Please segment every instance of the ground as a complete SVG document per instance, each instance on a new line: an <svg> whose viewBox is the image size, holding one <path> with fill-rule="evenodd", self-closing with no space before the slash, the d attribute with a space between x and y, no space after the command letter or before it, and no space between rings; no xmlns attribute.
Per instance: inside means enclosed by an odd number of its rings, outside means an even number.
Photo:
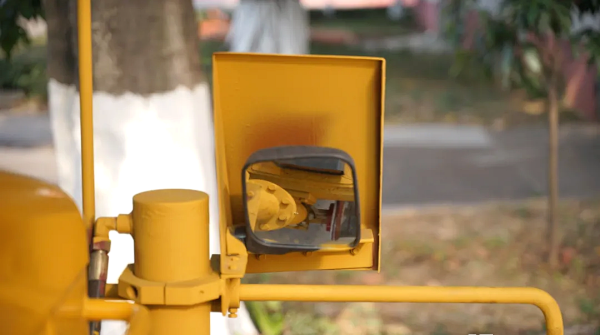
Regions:
<svg viewBox="0 0 600 335"><path fill-rule="evenodd" d="M548 270L544 262L545 200L530 200L517 203L496 203L464 207L436 207L425 210L409 210L384 217L382 225L384 236L381 273L351 271L311 273L291 273L249 276L248 282L327 284L486 286L532 286L547 290L560 304L568 334L598 334L600 313L600 201L564 201L561 206L561 222L564 235L561 251L561 268L557 271ZM291 304L284 304L280 312L285 316L283 323L289 334L326 334L325 326L333 334L470 334L474 333L503 334L542 334L543 316L537 308L525 305L441 304L373 304L365 303L343 304Z"/></svg>

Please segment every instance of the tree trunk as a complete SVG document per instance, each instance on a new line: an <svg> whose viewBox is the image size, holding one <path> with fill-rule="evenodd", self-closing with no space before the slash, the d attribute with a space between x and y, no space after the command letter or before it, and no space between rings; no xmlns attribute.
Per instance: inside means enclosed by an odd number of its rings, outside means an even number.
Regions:
<svg viewBox="0 0 600 335"><path fill-rule="evenodd" d="M232 19L232 24L227 39L231 52L246 52L292 54L309 54L309 42L310 32L308 15L298 0L241 0L234 12Z"/></svg>
<svg viewBox="0 0 600 335"><path fill-rule="evenodd" d="M556 82L552 81L549 86L548 92L549 112L549 154L548 177L548 187L549 191L548 206L548 221L547 232L549 244L548 245L548 263L553 270L558 266L559 230L558 223L558 201L559 197L558 182L558 147L559 141L558 137L559 123L559 107L558 90Z"/></svg>
<svg viewBox="0 0 600 335"><path fill-rule="evenodd" d="M97 216L114 216L132 211L132 197L137 193L152 189L181 188L201 190L210 194L210 253L219 253L218 211L213 131L209 87L201 75L195 15L191 2L187 0L144 1L92 0L92 31L94 78L94 123L96 202ZM48 27L48 43L49 105L59 173L59 185L72 196L81 209L81 165L79 123L79 98L77 88L76 8L74 0L45 0ZM115 283L126 265L133 262L133 241L130 235L111 234L112 243L107 282ZM239 319L227 319L217 314L211 315L211 334L226 334L235 329L237 334L257 334L246 310L242 307ZM119 322L103 322L102 334L123 334L126 324Z"/></svg>

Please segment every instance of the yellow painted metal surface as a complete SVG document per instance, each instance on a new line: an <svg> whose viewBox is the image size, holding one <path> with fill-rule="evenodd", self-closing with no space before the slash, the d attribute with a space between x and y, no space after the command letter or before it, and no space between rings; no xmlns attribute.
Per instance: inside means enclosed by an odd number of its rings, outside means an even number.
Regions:
<svg viewBox="0 0 600 335"><path fill-rule="evenodd" d="M537 306L544 314L546 321L547 335L563 335L563 323L561 311L556 301L547 292L534 288L449 287L412 287L337 285L248 285L244 284L240 286L239 296L241 301L275 301L334 302L401 302L424 303L492 303L515 304L528 304Z"/></svg>
<svg viewBox="0 0 600 335"><path fill-rule="evenodd" d="M283 169L273 162L255 163L247 169L250 178L265 180L276 184L289 191L294 191L308 194L315 198L319 198L331 200L350 201L355 201L354 186L351 167L345 163L344 175L338 175L318 174L305 171L289 169Z"/></svg>
<svg viewBox="0 0 600 335"><path fill-rule="evenodd" d="M121 320L130 322L126 335L145 335L149 334L151 321L147 308L141 305L131 303L127 301L92 299L85 299L84 304L84 308L82 312L82 317L87 320L93 321L110 320ZM56 333L48 334L49 335L56 335ZM68 335L75 334L68 332Z"/></svg>
<svg viewBox="0 0 600 335"><path fill-rule="evenodd" d="M371 264L373 258L376 257L372 243L366 242L364 247L353 252L349 250L342 250L338 252L329 251L325 252L292 253L284 255L250 255L248 258L248 265L246 271L248 273L284 272L293 271L311 271L316 269L325 270L349 270L353 269L360 270L369 270L370 267L359 268L358 266L365 264Z"/></svg>
<svg viewBox="0 0 600 335"><path fill-rule="evenodd" d="M361 225L373 231L375 238L371 259L352 258L346 253L337 254L337 259L347 259L343 266L364 269L379 269L381 188L384 84L385 62L380 58L272 55L225 53L214 53L213 58L214 111L220 205L222 255L232 254L227 243L227 227L243 224L243 207L241 195L241 170L246 160L254 151L268 147L284 145L311 145L331 147L343 150L352 156L356 164L361 202ZM255 262L248 262L248 272L261 272L280 271L279 262L265 264L258 269L252 268ZM320 261L311 262L312 270L322 269L330 254L316 255ZM291 260L298 256L291 254L280 257Z"/></svg>
<svg viewBox="0 0 600 335"><path fill-rule="evenodd" d="M0 277L0 323L3 330L10 330L10 335L57 334L86 334L89 328L87 320L114 319L131 320L130 334L144 334L147 329L147 320L144 307L137 305L87 299L87 282L88 246L85 226L74 202L56 186L27 177L0 171Z"/></svg>
<svg viewBox="0 0 600 335"><path fill-rule="evenodd" d="M248 199L247 203L248 215L250 226L253 231L268 231L280 229L294 223L296 219L297 208L303 208L303 206L297 206L292 196L285 190L276 184L263 180L251 180L247 182L247 193ZM306 216L306 212L304 212L304 217Z"/></svg>
<svg viewBox="0 0 600 335"><path fill-rule="evenodd" d="M95 213L94 157L93 134L93 80L92 57L91 22L91 4L90 0L77 0L77 20L78 52L80 109L81 145L82 169L82 186L83 214L84 222L88 230L88 236L91 240L91 229L93 224L96 219Z"/></svg>
<svg viewBox="0 0 600 335"><path fill-rule="evenodd" d="M73 334L82 334L88 330L84 319L74 320L59 317L56 312L64 303L78 310L83 309L83 298L86 294L86 268L88 261L86 234L78 209L71 199L57 187L34 179L9 173L0 172L0 246L0 324L3 329L11 329L11 334L36 334L46 327L64 331L69 330Z"/></svg>
<svg viewBox="0 0 600 335"><path fill-rule="evenodd" d="M202 192L190 190L158 190L137 194L134 198L132 211L135 262L131 267L133 276L139 280L119 280L119 293L122 297L135 300L139 298L143 300L144 290L150 289L159 292L158 296L162 301L150 301L149 310L151 321L150 335L189 334L208 334L210 327L211 300L218 298L220 293L220 278L211 268L209 254L209 226L208 195Z"/></svg>

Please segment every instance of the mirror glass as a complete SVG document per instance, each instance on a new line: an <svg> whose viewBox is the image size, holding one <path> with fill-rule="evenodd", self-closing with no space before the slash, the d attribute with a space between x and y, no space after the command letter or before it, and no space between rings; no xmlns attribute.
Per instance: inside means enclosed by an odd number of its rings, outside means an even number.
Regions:
<svg viewBox="0 0 600 335"><path fill-rule="evenodd" d="M256 163L248 167L245 172L246 195L245 204L249 226L255 236L264 242L322 249L340 249L347 248L355 242L360 230L352 167L341 159L333 158L303 158L299 159L280 160Z"/></svg>

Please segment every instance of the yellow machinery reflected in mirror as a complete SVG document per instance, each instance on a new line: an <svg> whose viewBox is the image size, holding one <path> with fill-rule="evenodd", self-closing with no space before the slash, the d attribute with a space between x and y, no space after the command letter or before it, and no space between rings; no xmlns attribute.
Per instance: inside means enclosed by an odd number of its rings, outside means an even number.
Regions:
<svg viewBox="0 0 600 335"><path fill-rule="evenodd" d="M246 212L246 244L251 252L267 254L281 254L296 251L329 251L351 249L360 242L360 218L355 168L351 158L348 154L340 150L315 146L285 146L260 150L250 157L243 171L243 186L245 190L244 205Z"/></svg>

